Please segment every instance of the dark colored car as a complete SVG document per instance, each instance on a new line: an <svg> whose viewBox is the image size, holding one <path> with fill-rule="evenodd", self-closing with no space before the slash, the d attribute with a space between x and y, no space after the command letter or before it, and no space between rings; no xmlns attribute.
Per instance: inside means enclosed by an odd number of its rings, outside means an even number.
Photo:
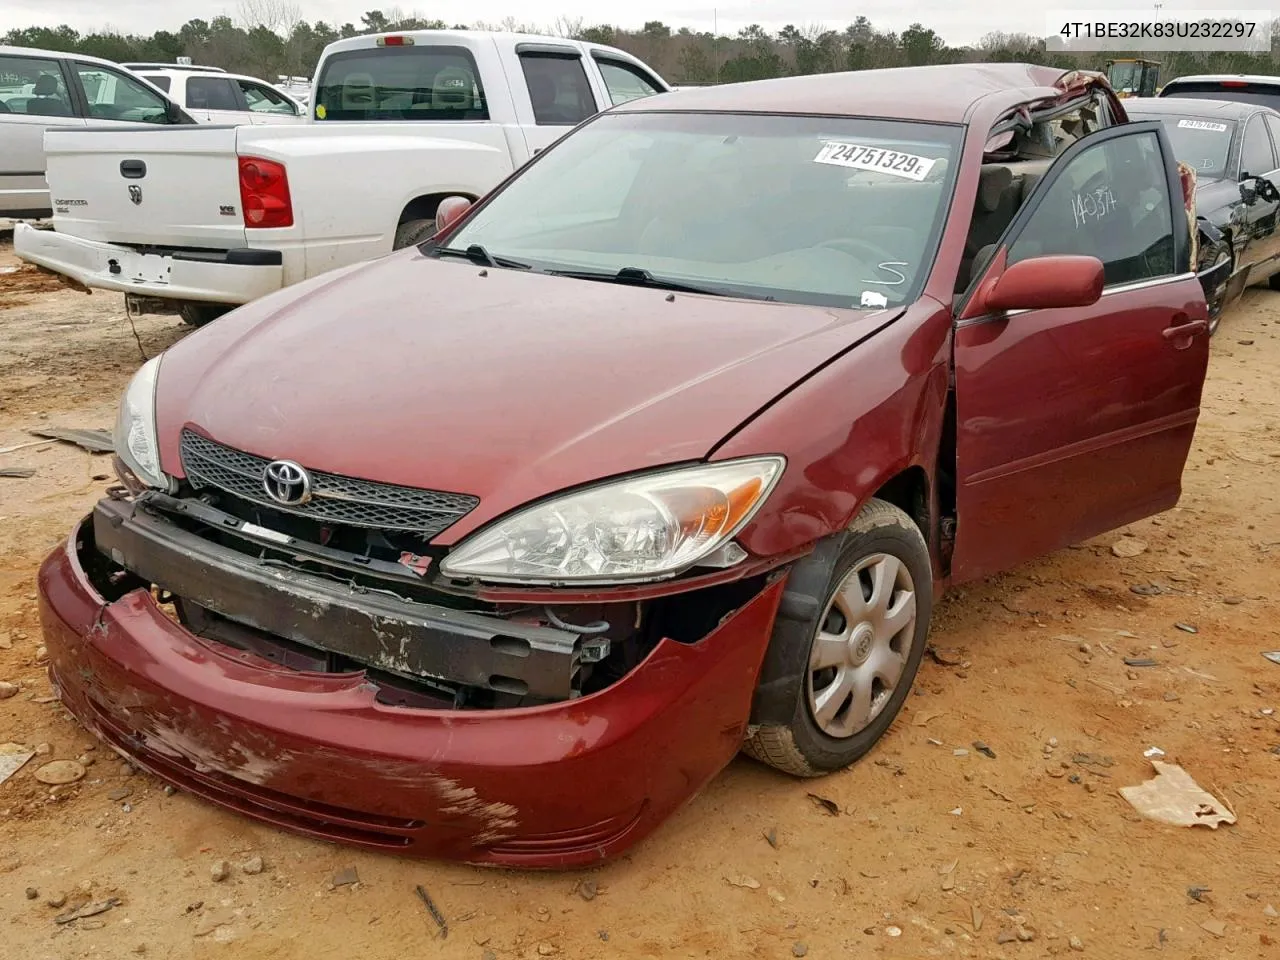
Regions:
<svg viewBox="0 0 1280 960"><path fill-rule="evenodd" d="M1178 77L1167 82L1159 91L1157 98L1176 98L1211 99L1254 104L1280 110L1280 77L1264 75L1238 75L1191 75Z"/></svg>
<svg viewBox="0 0 1280 960"><path fill-rule="evenodd" d="M918 670L937 593L1175 505L1197 420L1208 353L1206 300L1192 270L1191 196L1160 123L1131 124L1101 76L1011 64L971 64L807 77L686 91L622 105L581 125L469 210L447 202L439 235L422 246L300 284L231 312L144 365L124 394L115 437L121 483L43 564L38 587L53 679L67 708L90 729L152 773L244 814L309 834L395 852L519 866L562 867L608 859L647 835L742 750L793 775L816 776L855 762L889 729Z"/></svg>
<svg viewBox="0 0 1280 960"><path fill-rule="evenodd" d="M1206 282L1212 332L1217 330L1223 309L1252 284L1266 282L1274 289L1280 289L1280 234L1277 230L1277 216L1280 209L1280 163L1276 160L1280 139L1280 112L1256 103L1221 99L1163 98L1129 99L1124 106L1131 119L1162 121L1176 157L1196 169L1196 212L1202 223L1199 271Z"/></svg>

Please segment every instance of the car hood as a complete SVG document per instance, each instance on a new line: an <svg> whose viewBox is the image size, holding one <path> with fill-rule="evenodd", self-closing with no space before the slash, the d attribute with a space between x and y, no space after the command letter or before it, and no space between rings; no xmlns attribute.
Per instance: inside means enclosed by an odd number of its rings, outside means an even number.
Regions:
<svg viewBox="0 0 1280 960"><path fill-rule="evenodd" d="M444 545L522 503L571 486L648 467L703 458L725 437L814 369L901 314L801 306L690 295L428 259L413 250L297 285L225 316L169 350L161 366L157 395L157 421L164 469L182 476L177 440L186 425L222 443L263 457L291 459L315 469L377 481L475 495L482 505L436 539Z"/></svg>

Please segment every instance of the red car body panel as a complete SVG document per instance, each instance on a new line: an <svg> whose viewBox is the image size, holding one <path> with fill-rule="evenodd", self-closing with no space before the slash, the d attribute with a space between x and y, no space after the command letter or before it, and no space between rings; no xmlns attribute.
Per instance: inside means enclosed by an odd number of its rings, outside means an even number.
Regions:
<svg viewBox="0 0 1280 960"><path fill-rule="evenodd" d="M77 561L74 538L45 561L39 577L41 619L51 654L50 674L67 707L91 730L142 767L190 791L260 820L311 835L394 852L531 868L582 866L605 859L640 840L718 773L742 744L753 686L785 580L778 578L697 645L662 640L642 664L608 690L565 703L510 711L427 711L380 705L362 674L301 673L201 640L171 621L144 590L105 604Z"/></svg>
<svg viewBox="0 0 1280 960"><path fill-rule="evenodd" d="M736 538L749 554L740 566L653 584L564 588L435 584L491 603L630 603L676 592L700 602L733 580L751 578L753 593L696 638L663 636L640 663L601 691L550 705L490 710L411 709L379 702L372 673L296 671L189 631L166 616L143 588L109 601L80 560L81 529L40 570L41 611L54 679L68 708L91 729L155 774L247 815L309 834L392 851L514 866L568 867L615 856L649 832L728 763L742 742L791 563L846 526L868 499L888 489L923 496L936 586L980 575L1172 504L1196 417L1207 341L1176 332L1207 314L1194 278L1107 295L1090 309L1043 311L956 325L952 305L989 130L1016 108L1064 103L1100 88L1120 121L1125 112L1098 75L1011 64L973 64L702 88L662 98L672 109L849 115L914 118L968 126L939 250L920 296L905 308L874 312L743 301L565 279L425 258L415 250L321 276L234 311L168 351L159 371L157 427L163 469L180 478L179 435L187 426L235 449L368 480L474 495L481 503L431 542L446 548L493 519L554 492L656 466L778 453L789 462L766 506ZM959 511L956 537L942 535L943 485ZM614 110L662 109L637 100ZM998 253L985 276L1004 269Z"/></svg>

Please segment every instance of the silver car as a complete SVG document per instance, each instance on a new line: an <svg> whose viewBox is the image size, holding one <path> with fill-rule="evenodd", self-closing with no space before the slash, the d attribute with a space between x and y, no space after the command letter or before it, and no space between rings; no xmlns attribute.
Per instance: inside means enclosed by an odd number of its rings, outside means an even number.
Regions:
<svg viewBox="0 0 1280 960"><path fill-rule="evenodd" d="M88 56L20 47L0 46L0 218L11 219L48 217L53 211L45 176L44 131L51 127L90 127L138 124L174 124L195 122L160 90L117 64Z"/></svg>

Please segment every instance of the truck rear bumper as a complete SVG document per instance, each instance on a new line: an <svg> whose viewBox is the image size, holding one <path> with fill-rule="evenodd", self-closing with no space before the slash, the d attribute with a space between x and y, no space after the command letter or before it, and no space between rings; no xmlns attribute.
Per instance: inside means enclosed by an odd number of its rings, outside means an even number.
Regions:
<svg viewBox="0 0 1280 960"><path fill-rule="evenodd" d="M141 253L121 245L82 239L18 222L14 232L14 248L19 258L69 277L86 286L163 299L238 304L246 303L284 287L283 254L277 250L236 249L225 251L187 251L171 253Z"/></svg>

